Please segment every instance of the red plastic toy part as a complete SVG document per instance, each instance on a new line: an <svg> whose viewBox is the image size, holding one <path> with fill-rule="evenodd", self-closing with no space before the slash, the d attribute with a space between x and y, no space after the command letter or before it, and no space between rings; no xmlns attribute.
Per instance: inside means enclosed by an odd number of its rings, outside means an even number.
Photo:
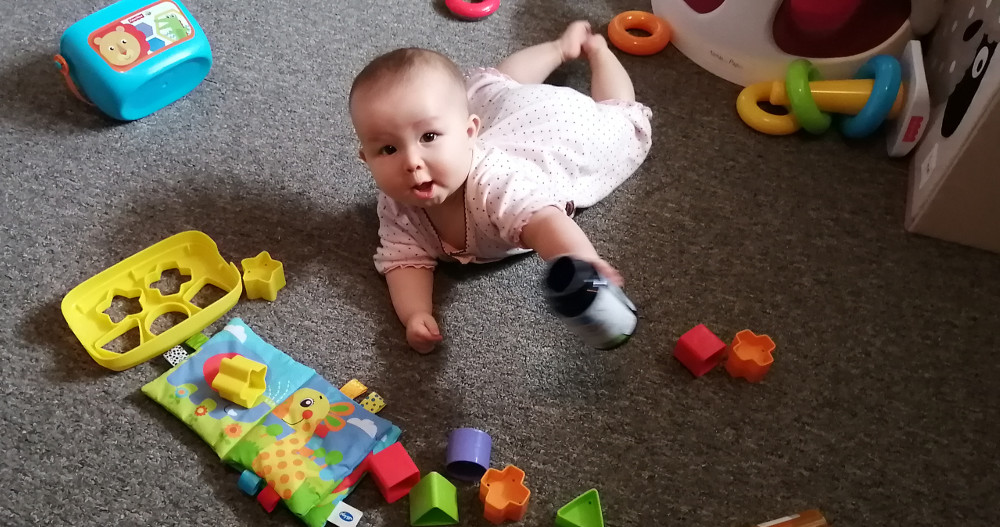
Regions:
<svg viewBox="0 0 1000 527"><path fill-rule="evenodd" d="M397 442L370 457L368 468L374 479L381 493L388 503L392 503L407 495L410 491L420 480L420 474L418 469L407 452L401 444Z"/></svg>
<svg viewBox="0 0 1000 527"><path fill-rule="evenodd" d="M280 497L277 493L272 485L266 485L257 495L256 499L265 510L269 513L273 511L280 500Z"/></svg>
<svg viewBox="0 0 1000 527"><path fill-rule="evenodd" d="M862 0L790 0L788 5L791 18L796 22L796 26L803 32L817 34L821 36L827 36L840 30L853 16L860 6Z"/></svg>
<svg viewBox="0 0 1000 527"><path fill-rule="evenodd" d="M343 479L341 483L335 488L333 492L336 493L350 488L360 481L368 472L373 454L369 453L355 469L353 472Z"/></svg>
<svg viewBox="0 0 1000 527"><path fill-rule="evenodd" d="M479 2L471 2L464 0L445 0L446 7L457 17L467 20L476 20L487 17L496 11L500 5L500 0L483 0Z"/></svg>
<svg viewBox="0 0 1000 527"><path fill-rule="evenodd" d="M736 334L731 346L731 350L725 366L728 373L732 376L738 378L742 377L751 382L760 382L769 370L773 362L772 352L775 348L775 344L771 338L766 335L757 335L749 330L743 330Z"/></svg>
<svg viewBox="0 0 1000 527"><path fill-rule="evenodd" d="M674 350L674 356L696 377L700 377L715 367L724 358L726 351L726 344L713 333L703 324L699 324L681 336Z"/></svg>

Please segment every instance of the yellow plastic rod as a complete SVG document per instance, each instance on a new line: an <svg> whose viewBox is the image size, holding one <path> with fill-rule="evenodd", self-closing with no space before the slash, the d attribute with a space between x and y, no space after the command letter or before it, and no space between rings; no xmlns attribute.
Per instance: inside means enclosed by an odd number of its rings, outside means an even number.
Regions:
<svg viewBox="0 0 1000 527"><path fill-rule="evenodd" d="M860 112L867 100L873 88L874 81L870 79L853 79L851 80L831 80L813 81L809 83L811 94L819 109L824 112L854 115ZM784 81L772 81L769 102L775 105L788 107L790 103L788 99ZM893 106L887 119L895 119L901 111L905 101L905 84L901 84Z"/></svg>

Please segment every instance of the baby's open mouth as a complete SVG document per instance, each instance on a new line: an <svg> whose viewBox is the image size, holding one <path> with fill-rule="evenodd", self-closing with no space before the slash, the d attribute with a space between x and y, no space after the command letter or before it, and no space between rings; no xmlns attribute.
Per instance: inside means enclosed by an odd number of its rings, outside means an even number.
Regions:
<svg viewBox="0 0 1000 527"><path fill-rule="evenodd" d="M413 187L413 191L416 196L421 199L429 199L433 194L433 181L429 181L420 184Z"/></svg>

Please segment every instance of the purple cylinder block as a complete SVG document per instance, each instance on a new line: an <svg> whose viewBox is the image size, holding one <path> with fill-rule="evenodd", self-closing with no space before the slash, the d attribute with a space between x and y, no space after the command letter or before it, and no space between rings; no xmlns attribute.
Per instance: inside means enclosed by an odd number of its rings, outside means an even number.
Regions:
<svg viewBox="0 0 1000 527"><path fill-rule="evenodd" d="M447 457L447 470L454 478L465 481L475 481L481 478L490 466L490 459L492 444L492 440L489 434L474 428L460 428L452 431L448 436Z"/></svg>

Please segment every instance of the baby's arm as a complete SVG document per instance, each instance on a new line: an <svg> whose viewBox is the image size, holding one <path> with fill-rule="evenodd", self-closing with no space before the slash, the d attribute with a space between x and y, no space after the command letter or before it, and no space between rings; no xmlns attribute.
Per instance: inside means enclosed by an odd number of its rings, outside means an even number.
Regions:
<svg viewBox="0 0 1000 527"><path fill-rule="evenodd" d="M397 316L406 328L406 333L408 344L420 353L427 353L433 350L435 346L442 338L437 324L432 314L433 276L433 269L421 267L400 267L390 271L385 275L391 299Z"/></svg>
<svg viewBox="0 0 1000 527"><path fill-rule="evenodd" d="M559 256L568 255L593 263L600 273L618 285L622 285L623 280L617 270L601 258L587 236L573 219L562 210L552 205L537 211L525 225L521 232L521 242L527 247L537 252L543 260L548 261Z"/></svg>

